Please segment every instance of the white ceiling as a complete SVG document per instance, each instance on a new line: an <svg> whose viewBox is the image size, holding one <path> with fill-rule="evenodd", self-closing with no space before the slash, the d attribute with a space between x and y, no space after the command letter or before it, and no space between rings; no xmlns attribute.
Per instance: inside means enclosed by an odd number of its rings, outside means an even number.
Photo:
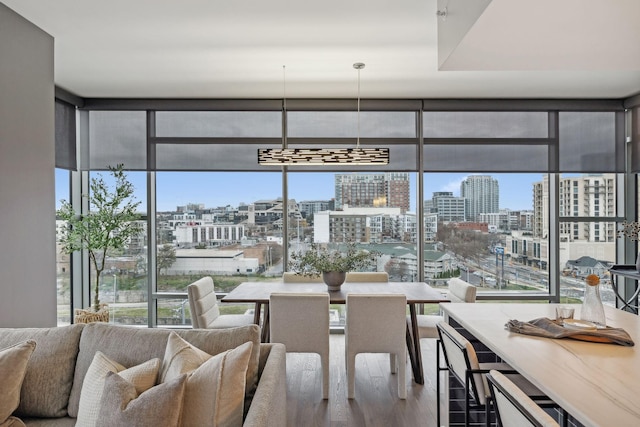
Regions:
<svg viewBox="0 0 640 427"><path fill-rule="evenodd" d="M361 97L366 98L623 98L640 93L640 0L325 0L319 1L261 0L0 0L55 38L55 84L81 97L166 98L283 98L283 64L286 68L286 98L345 98L357 95L357 71L352 68L354 61L367 63L361 74ZM448 13L444 20L435 14L446 6Z"/></svg>

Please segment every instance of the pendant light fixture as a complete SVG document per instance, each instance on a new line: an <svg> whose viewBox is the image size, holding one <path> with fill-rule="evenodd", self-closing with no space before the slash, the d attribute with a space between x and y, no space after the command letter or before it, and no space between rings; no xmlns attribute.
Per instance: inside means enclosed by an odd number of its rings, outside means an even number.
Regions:
<svg viewBox="0 0 640 427"><path fill-rule="evenodd" d="M333 149L313 148L287 148L286 106L286 81L284 85L285 91L283 99L283 143L281 149L258 149L258 163L262 165L280 166L295 165L319 166L326 165L346 166L355 165L385 165L389 163L389 148L360 148L360 70L364 68L366 64L358 62L352 65L358 72L357 120L357 133L356 148Z"/></svg>

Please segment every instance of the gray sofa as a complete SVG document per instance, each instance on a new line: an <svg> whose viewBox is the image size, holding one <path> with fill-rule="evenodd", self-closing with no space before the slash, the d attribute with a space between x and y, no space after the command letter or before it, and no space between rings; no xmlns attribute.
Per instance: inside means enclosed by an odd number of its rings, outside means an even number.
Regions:
<svg viewBox="0 0 640 427"><path fill-rule="evenodd" d="M100 351L125 366L133 366L153 358L163 358L168 337L172 330L119 326L103 323L91 323L52 328L0 329L0 349L29 339L36 340L36 348L29 361L20 396L20 405L13 415L20 418L27 426L42 427L68 427L75 426L83 380L96 351ZM238 328L214 330L203 329L173 330L182 338L202 350L213 355L235 347L247 341L254 342L246 378L244 426L286 426L286 361L284 344L261 344L259 326L252 325Z"/></svg>

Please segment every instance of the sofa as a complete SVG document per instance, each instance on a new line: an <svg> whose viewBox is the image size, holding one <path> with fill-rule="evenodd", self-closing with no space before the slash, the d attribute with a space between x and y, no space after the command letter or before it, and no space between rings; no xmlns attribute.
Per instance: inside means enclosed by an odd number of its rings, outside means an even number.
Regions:
<svg viewBox="0 0 640 427"><path fill-rule="evenodd" d="M5 422L0 418L0 425L39 427L70 427L76 425L85 378L99 354L106 359L116 361L125 368L141 364L157 357L165 370L169 337L194 347L196 351L209 357L224 356L239 347L246 348L245 370L241 372L242 384L227 382L222 383L219 395L225 397L230 392L244 389L244 399L240 403L242 426L286 426L286 361L284 345L260 343L260 328L256 325L216 330L202 329L174 330L121 326L104 323L92 323L50 328L0 328L0 350L26 342L35 342L35 348L29 356L21 386L19 406ZM181 384L186 382L189 375L185 373L178 378ZM88 385L83 391L88 394Z"/></svg>

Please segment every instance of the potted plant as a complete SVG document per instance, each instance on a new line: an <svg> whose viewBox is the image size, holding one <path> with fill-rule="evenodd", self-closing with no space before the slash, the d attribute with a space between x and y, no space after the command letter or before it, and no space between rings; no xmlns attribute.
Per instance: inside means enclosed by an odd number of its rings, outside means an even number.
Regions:
<svg viewBox="0 0 640 427"><path fill-rule="evenodd" d="M291 260L289 264L290 269L297 274L312 277L322 276L324 281L328 286L330 290L339 290L345 279L347 272L359 269L368 266L379 253L374 251L359 250L354 243L348 243L344 250L337 249L333 249L313 243L308 251L293 252L290 256Z"/></svg>
<svg viewBox="0 0 640 427"><path fill-rule="evenodd" d="M93 304L91 310L76 310L76 322L81 323L99 320L108 321L109 314L105 304L100 305L99 292L99 285L107 256L122 251L132 238L144 230L139 221L139 215L136 210L141 202L133 200L134 186L128 181L123 169L123 164L113 167L109 166L109 170L115 182L112 189L104 180L100 173L90 181L90 193L81 195L89 200L89 212L83 215L78 215L71 204L65 200L61 200L61 207L57 212L58 217L66 222L60 238L63 252L70 254L77 251L86 250L95 273L95 281L93 289Z"/></svg>

